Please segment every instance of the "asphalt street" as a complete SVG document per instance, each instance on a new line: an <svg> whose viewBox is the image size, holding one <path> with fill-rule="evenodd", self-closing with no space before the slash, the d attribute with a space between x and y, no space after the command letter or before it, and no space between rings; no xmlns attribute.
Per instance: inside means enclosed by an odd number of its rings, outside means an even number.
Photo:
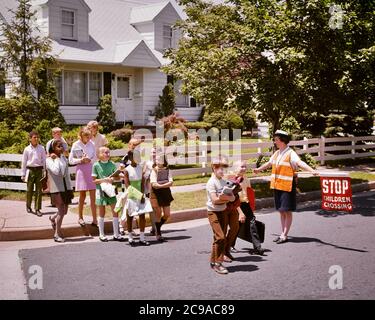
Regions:
<svg viewBox="0 0 375 320"><path fill-rule="evenodd" d="M229 275L219 275L209 268L209 255L212 238L211 229L205 222L202 226L181 228L171 224L165 226L165 236L169 242L158 244L150 237L151 247L130 247L127 243L90 241L82 239L72 239L69 244L22 250L19 253L26 282L30 279L29 267L35 265L40 266L43 273L43 289L27 290L29 299L290 299L375 299L375 191L355 195L354 200L355 209L352 214L323 212L319 209L320 201L303 204L295 214L289 242L277 245L271 241L279 234L280 224L278 212L264 210L257 218L266 224L266 238L264 247L270 250L264 257L249 254L248 250L252 245L239 239L236 246L241 252L234 254L236 261L227 264ZM333 274L329 273L331 266L339 266L342 271L343 288L334 290L329 287L330 278Z"/></svg>

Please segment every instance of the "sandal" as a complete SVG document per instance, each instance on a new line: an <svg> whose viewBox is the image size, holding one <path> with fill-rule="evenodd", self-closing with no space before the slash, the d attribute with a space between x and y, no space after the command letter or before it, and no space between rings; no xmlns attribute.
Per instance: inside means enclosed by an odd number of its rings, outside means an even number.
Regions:
<svg viewBox="0 0 375 320"><path fill-rule="evenodd" d="M288 242L288 239L286 238L280 238L276 243L276 244L280 244Z"/></svg>
<svg viewBox="0 0 375 320"><path fill-rule="evenodd" d="M52 225L53 230L56 230L56 224L55 220L50 217L52 216L49 216L49 219L51 223L51 227Z"/></svg>
<svg viewBox="0 0 375 320"><path fill-rule="evenodd" d="M79 219L78 222L78 224L82 227L86 226L86 224L84 220L83 219Z"/></svg>

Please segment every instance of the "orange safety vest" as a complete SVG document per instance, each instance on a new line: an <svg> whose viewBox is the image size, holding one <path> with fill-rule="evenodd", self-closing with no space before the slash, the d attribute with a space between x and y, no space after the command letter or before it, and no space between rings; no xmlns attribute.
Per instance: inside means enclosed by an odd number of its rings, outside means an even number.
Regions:
<svg viewBox="0 0 375 320"><path fill-rule="evenodd" d="M272 166L271 183L270 188L290 192L292 189L293 179L294 175L294 171L291 165L290 161L292 150L287 151L281 158L280 161L277 161L280 152L281 151L277 150L273 158Z"/></svg>

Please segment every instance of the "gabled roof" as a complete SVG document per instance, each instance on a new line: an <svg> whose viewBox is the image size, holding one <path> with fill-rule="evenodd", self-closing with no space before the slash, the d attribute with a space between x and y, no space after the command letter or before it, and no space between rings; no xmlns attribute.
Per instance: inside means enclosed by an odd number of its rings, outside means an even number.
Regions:
<svg viewBox="0 0 375 320"><path fill-rule="evenodd" d="M171 5L169 1L165 1L159 3L140 6L132 8L131 12L130 21L131 24L135 24L153 21L167 5Z"/></svg>
<svg viewBox="0 0 375 320"><path fill-rule="evenodd" d="M115 51L114 62L121 64L125 66L148 67L160 67L161 63L160 62L153 52L147 45L144 40L138 40L134 41L130 41L119 43L118 42ZM140 54L146 54L149 58L147 61L143 59L141 63L137 57Z"/></svg>
<svg viewBox="0 0 375 320"><path fill-rule="evenodd" d="M44 5L48 5L48 4L53 2L55 0L32 0L31 2L33 6ZM91 12L91 8L89 7L85 1L86 0L75 0L78 1L86 8L88 12Z"/></svg>
<svg viewBox="0 0 375 320"><path fill-rule="evenodd" d="M139 8L138 13L145 9L148 13L147 17L155 17L165 8L171 3L168 1L164 1L157 3L153 3L158 0L143 0L137 1L115 0L78 0L86 3L86 4L91 11L89 15L89 42L81 42L65 40L52 40L52 53L56 55L58 60L62 62L89 63L88 64L130 65L134 66L135 61L139 61L139 67L160 67L168 62L161 53L149 47L139 32L130 23L133 8ZM0 14L4 15L8 11L3 8L8 7L13 8L17 6L17 0L0 0ZM33 5L37 3L42 5L55 0L34 0ZM139 59L134 59L136 54L145 57L144 62ZM143 5L150 2L154 4L151 5ZM11 20L9 16L4 18Z"/></svg>

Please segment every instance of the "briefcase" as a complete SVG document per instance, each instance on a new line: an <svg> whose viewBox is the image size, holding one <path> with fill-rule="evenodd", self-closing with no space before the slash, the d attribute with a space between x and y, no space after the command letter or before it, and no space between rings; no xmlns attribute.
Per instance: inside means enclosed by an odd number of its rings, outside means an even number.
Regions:
<svg viewBox="0 0 375 320"><path fill-rule="evenodd" d="M238 238L239 238L245 241L250 242L252 243L252 239L250 229L250 218L246 217L246 219L244 223L240 223L240 230L239 228ZM256 226L260 240L261 244L262 243L264 242L265 234L265 225L262 221L255 220L255 222Z"/></svg>

